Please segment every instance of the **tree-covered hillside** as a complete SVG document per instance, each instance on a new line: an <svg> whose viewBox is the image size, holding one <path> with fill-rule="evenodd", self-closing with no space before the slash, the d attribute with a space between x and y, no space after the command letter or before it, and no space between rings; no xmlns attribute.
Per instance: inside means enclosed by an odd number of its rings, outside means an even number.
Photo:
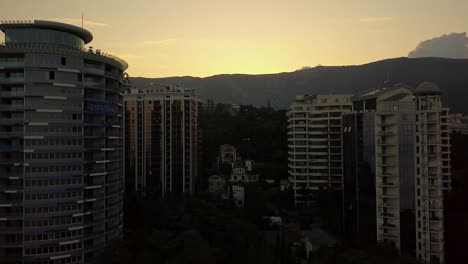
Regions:
<svg viewBox="0 0 468 264"><path fill-rule="evenodd" d="M395 58L354 66L322 66L285 73L257 75L235 74L218 75L204 78L189 77L147 78L132 78L133 85L141 87L150 83L175 84L193 88L207 99L225 103L253 104L259 106L265 106L270 99L273 108L286 109L298 94L329 93L353 93L380 86L386 81L393 83L405 83L414 86L426 81L436 82L445 92L444 99L446 104L450 107L452 112L459 112L468 113L468 109L464 98L468 98L468 59L420 58Z"/></svg>

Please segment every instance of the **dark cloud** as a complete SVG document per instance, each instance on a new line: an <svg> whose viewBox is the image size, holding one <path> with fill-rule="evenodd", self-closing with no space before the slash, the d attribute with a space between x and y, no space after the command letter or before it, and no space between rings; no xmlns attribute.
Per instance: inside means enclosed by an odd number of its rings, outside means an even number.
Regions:
<svg viewBox="0 0 468 264"><path fill-rule="evenodd" d="M423 41L417 46L415 50L411 51L407 56L411 58L420 57L434 57L457 58L468 58L468 38L465 31L464 33L453 33L447 34L428 40Z"/></svg>

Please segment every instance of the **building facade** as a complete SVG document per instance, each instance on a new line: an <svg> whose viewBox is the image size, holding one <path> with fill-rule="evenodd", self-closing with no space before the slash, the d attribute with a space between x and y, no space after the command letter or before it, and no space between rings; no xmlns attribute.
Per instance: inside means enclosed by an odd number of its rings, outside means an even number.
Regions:
<svg viewBox="0 0 468 264"><path fill-rule="evenodd" d="M171 192L193 194L197 177L201 168L201 150L202 139L200 117L203 99L191 89L181 87L157 85L153 84L139 89L134 89L124 94L126 154L125 158L126 176L126 186L129 191L150 189L159 193L163 196Z"/></svg>
<svg viewBox="0 0 468 264"><path fill-rule="evenodd" d="M294 191L295 202L296 206L301 206L308 205L310 201L308 193L320 190L334 190L338 191L342 190L343 180L342 133L342 114L352 111L351 95L338 95L311 95L297 96L295 101L288 110L288 139L289 173L290 178Z"/></svg>
<svg viewBox="0 0 468 264"><path fill-rule="evenodd" d="M109 240L122 236L123 171L122 162L122 99L121 95L127 63L120 59L102 52L84 48L93 38L89 31L75 26L55 22L34 20L17 22L11 21L0 23L0 29L5 33L5 43L0 45L0 227L0 260L15 263L91 263L102 251Z"/></svg>
<svg viewBox="0 0 468 264"><path fill-rule="evenodd" d="M345 188L344 193L345 223L349 223L351 237L364 237L371 232L368 228L375 225L376 242L394 245L400 253L415 254L418 260L429 263L444 263L444 247L443 200L450 189L450 155L448 117L448 110L442 107L440 99L441 91L434 83L424 83L415 88L403 84L370 90L357 95L353 98L354 112L344 116ZM372 206L361 198L370 199L375 193L375 221L371 219ZM369 174L375 184L374 190L368 186Z"/></svg>

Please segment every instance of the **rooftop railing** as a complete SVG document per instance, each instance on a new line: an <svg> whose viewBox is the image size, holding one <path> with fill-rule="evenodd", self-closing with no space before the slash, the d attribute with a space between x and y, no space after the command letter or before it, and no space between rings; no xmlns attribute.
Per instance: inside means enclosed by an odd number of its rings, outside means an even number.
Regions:
<svg viewBox="0 0 468 264"><path fill-rule="evenodd" d="M128 64L122 59L118 57L111 54L106 53L99 50L87 49L82 49L74 47L60 48L47 43L0 43L0 52L34 52L38 50L42 52L47 52L63 54L77 52L82 53L85 57L90 58L94 57L103 58L113 63L118 63L124 70L128 68Z"/></svg>

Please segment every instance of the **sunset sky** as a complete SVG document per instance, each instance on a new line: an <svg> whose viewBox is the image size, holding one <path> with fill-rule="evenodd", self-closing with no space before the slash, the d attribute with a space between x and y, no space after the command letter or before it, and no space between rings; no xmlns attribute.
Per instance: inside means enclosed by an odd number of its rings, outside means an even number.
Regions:
<svg viewBox="0 0 468 264"><path fill-rule="evenodd" d="M151 0L136 0L128 1L112 0L76 1L54 0L3 0L0 6L0 20L32 20L37 19L52 20L81 25L81 11L85 19L84 27L93 33L94 41L89 45L121 57L131 65L128 71L131 76L158 77L190 75L201 77L224 73L272 73L296 70L304 66L360 64L382 59L405 56L422 41L453 32L464 32L468 30L468 0L353 0Z"/></svg>

